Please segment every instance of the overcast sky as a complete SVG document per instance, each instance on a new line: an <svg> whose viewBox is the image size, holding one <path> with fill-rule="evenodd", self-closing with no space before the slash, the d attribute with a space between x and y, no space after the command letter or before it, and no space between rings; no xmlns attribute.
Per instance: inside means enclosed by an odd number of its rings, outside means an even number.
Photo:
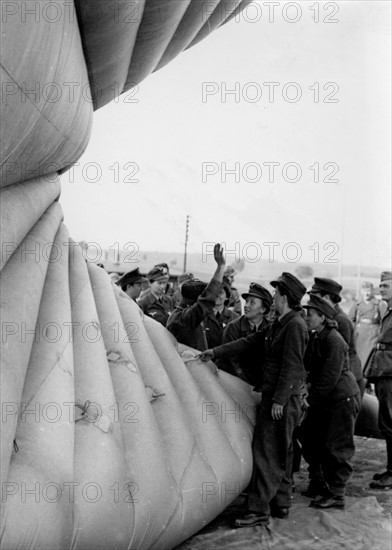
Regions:
<svg viewBox="0 0 392 550"><path fill-rule="evenodd" d="M259 2L246 12L142 82L137 89L95 113L91 142L79 165L62 177L62 202L67 227L74 239L99 243L102 248L134 242L142 250L179 251L183 249L186 214L190 216L189 251L201 253L203 242L225 242L228 249L237 249L249 256L259 253L267 260L271 249L267 242L275 242L275 257L312 261L318 248L321 262L328 256L349 263L388 267L391 253L390 106L390 2L362 1L281 3L272 14L267 2Z"/></svg>

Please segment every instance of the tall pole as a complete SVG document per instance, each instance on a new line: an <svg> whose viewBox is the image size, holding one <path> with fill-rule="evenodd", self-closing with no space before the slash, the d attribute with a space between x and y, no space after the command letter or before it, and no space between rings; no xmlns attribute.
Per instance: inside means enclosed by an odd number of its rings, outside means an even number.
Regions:
<svg viewBox="0 0 392 550"><path fill-rule="evenodd" d="M184 259L183 272L186 273L187 255L188 234L189 232L189 215L187 215L186 220L185 242L184 255Z"/></svg>

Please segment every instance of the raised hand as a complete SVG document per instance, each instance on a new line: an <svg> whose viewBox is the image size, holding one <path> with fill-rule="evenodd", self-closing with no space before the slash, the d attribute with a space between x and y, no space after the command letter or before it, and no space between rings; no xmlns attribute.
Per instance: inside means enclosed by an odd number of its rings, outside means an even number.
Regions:
<svg viewBox="0 0 392 550"><path fill-rule="evenodd" d="M219 268L226 265L225 255L224 257L223 249L219 243L216 243L214 247L214 258Z"/></svg>

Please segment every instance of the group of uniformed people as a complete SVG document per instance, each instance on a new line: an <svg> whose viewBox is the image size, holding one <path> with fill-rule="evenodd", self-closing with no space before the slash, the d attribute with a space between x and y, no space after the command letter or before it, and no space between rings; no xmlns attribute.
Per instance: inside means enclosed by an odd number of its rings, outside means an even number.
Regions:
<svg viewBox="0 0 392 550"><path fill-rule="evenodd" d="M242 297L245 301L244 315L239 317L233 310L235 302L222 248L218 243L213 249L217 269L208 284L191 276L184 277L180 287L180 301L176 305L165 293L168 280L167 264L156 265L148 274L149 289L137 302L144 312L163 324L180 342L200 351L202 360L213 360L218 367L240 377L255 387L262 395L253 437L253 476L248 490L247 505L242 516L235 519L234 527L244 527L267 524L270 516L285 518L289 514L292 486L293 443L299 440L303 455L309 466L309 485L304 494L311 498L310 506L321 509L344 508L346 484L352 472L351 460L354 454L354 427L367 381L374 383L379 403L379 427L387 443L387 470L374 475L371 488L392 489L392 272L382 272L379 292L385 303L380 319L380 331L365 365L361 365L356 349L354 325L339 306L342 287L332 279L315 278L306 305L301 305L307 289L293 274L285 272L269 284L275 289L274 297L261 284L253 283ZM135 270L117 282L132 298L128 286L142 285L146 280Z"/></svg>

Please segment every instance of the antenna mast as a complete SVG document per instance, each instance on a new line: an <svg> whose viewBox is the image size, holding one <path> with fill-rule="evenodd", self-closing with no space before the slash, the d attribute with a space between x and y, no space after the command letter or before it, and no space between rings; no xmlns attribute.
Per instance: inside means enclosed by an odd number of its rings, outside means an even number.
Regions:
<svg viewBox="0 0 392 550"><path fill-rule="evenodd" d="M189 215L187 215L186 218L186 223L185 240L184 257L183 272L186 273L187 255L188 233L189 235Z"/></svg>

